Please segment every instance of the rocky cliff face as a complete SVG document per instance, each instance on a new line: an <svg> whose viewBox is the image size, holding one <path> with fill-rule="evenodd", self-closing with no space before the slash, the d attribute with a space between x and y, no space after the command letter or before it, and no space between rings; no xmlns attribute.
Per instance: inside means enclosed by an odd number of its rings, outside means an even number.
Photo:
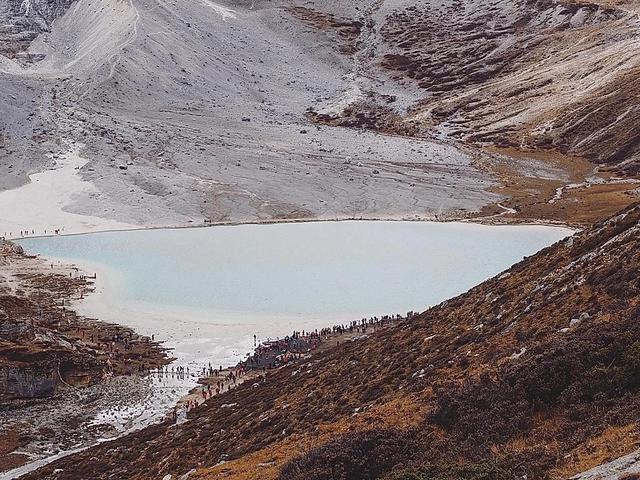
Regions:
<svg viewBox="0 0 640 480"><path fill-rule="evenodd" d="M34 39L41 33L49 30L53 21L64 13L74 0L0 0L0 54L10 58L19 57L28 61L29 55L24 53Z"/></svg>
<svg viewBox="0 0 640 480"><path fill-rule="evenodd" d="M0 404L18 400L47 397L53 395L59 387L65 388L71 385L80 386L99 380L107 370L107 366L95 358L89 350L62 335L45 327L37 326L30 322L17 321L12 314L0 327ZM0 303L6 302L8 297L0 297Z"/></svg>
<svg viewBox="0 0 640 480"><path fill-rule="evenodd" d="M490 143L527 150L550 149L587 157L597 163L614 166L620 173L637 174L640 170L640 141L635 124L639 114L640 57L637 1L500 0L447 0L435 2L417 0L384 9L389 2L381 2L383 14L373 15L375 48L368 62L371 67L381 66L394 79L422 90L423 100L412 106L401 122L390 112L381 115L379 109L385 107L384 97L373 107L370 101L352 106L344 117L350 126L357 117L361 126L373 126L365 119L377 116L376 126L404 134L422 130L423 134L435 132L480 144Z"/></svg>
<svg viewBox="0 0 640 480"><path fill-rule="evenodd" d="M42 398L52 395L58 382L53 368L35 364L27 367L9 366L0 366L0 402L5 402L9 400L20 399Z"/></svg>

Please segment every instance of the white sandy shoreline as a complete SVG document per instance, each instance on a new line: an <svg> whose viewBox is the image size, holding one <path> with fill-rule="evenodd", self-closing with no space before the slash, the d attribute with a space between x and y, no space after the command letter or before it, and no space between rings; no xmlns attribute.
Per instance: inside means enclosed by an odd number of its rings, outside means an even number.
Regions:
<svg viewBox="0 0 640 480"><path fill-rule="evenodd" d="M79 269L79 274L89 276L96 275L96 279L90 279L94 285L94 292L88 292L81 298L74 298L71 306L77 313L85 317L122 325L133 329L138 333L160 342L177 357L176 364L193 368L201 368L210 362L216 365L233 366L253 351L254 344L253 333L242 334L234 345L223 347L228 353L221 357L219 348L206 350L207 345L212 346L214 342L206 343L203 338L194 338L195 348L184 348L185 339L178 341L180 334L184 334L185 329L178 327L184 323L210 329L233 330L237 328L246 331L248 314L242 312L221 310L211 311L180 306L175 307L139 302L121 306L117 293L120 288L119 272L97 262L79 261L62 257L42 256L47 262ZM255 328L258 343L290 334L295 329L319 328L360 318L358 312L345 312L337 316L329 314L321 316L316 315L301 324L299 315L289 314L277 314L280 321L291 325L291 329L275 331L270 327L265 330L264 325L272 324L273 314L252 312L249 316ZM245 320L240 328L237 323L240 320Z"/></svg>
<svg viewBox="0 0 640 480"><path fill-rule="evenodd" d="M581 230L575 226L561 221L539 220L496 222L494 216L463 218L453 217L449 219L442 219L431 217L412 218L408 217L350 217L323 218L277 219L240 221L234 222L214 222L203 224L189 224L146 226L130 226L118 228L91 229L91 230L69 233L64 232L57 234L36 234L6 239L13 241L35 238L46 238L58 236L79 236L99 233L122 232L186 229L256 225L293 224L316 223L361 221L366 222L372 221L381 222L407 222L436 223L440 224L447 223L475 224L485 226L499 227L528 226L541 226L565 228L577 232Z"/></svg>
<svg viewBox="0 0 640 480"><path fill-rule="evenodd" d="M480 217L474 215L474 210L462 210L450 209L438 215L432 214L409 213L384 215L367 213L357 215L319 214L295 218L250 218L227 221L211 221L204 217L184 216L170 216L158 223L143 221L125 222L120 219L127 217L127 210L116 214L115 209L106 219L104 212L86 210L85 205L89 198L94 199L102 198L102 193L92 180L85 179L79 172L84 169L94 170L80 152L84 147L83 143L72 142L65 148L49 156L55 167L29 174L29 182L16 188L0 191L0 235L9 240L44 237L59 235L79 235L102 232L194 228L220 226L349 221L401 221L424 222L458 222L497 225L527 224L557 226L568 226L559 222L543 221L531 221L523 222L504 218L502 214ZM510 209L500 206L508 213ZM84 213L71 213L79 210Z"/></svg>

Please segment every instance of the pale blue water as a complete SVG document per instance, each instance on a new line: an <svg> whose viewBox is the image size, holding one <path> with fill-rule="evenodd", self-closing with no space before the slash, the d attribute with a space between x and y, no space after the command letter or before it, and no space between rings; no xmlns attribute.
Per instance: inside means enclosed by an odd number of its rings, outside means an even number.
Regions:
<svg viewBox="0 0 640 480"><path fill-rule="evenodd" d="M543 226L487 226L453 223L350 221L134 231L27 239L20 242L28 251L72 260L78 263L102 264L120 277L115 294L120 301L178 308L185 307L218 313L257 314L276 317L280 315L324 318L404 312L410 309L423 309L460 293L507 268L512 264L571 233L568 229Z"/></svg>
<svg viewBox="0 0 640 480"><path fill-rule="evenodd" d="M313 329L359 319L365 316L421 310L465 291L529 255L572 233L569 229L539 226L491 227L471 224L361 221L357 222L332 222L117 232L21 240L21 244L30 252L72 262L89 272L98 270L97 292L73 306L81 314L131 326L137 331L165 342L178 364L191 369L191 376L184 378L167 375L153 376L153 393L143 402L115 412L108 410L95 419L97 423L126 421L148 422L161 418L179 398L195 386L198 372L209 365L233 365L254 347L254 334L258 340L287 334L294 330Z"/></svg>

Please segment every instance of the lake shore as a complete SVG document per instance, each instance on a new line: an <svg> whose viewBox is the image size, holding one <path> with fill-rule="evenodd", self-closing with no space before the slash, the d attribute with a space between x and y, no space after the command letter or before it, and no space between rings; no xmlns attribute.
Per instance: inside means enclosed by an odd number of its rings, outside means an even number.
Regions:
<svg viewBox="0 0 640 480"><path fill-rule="evenodd" d="M73 304L81 314L116 322L126 319L128 325L143 334L167 342L182 359L228 363L239 361L252 347L254 334L260 340L286 334L297 328L321 327L334 322L345 322L367 315L389 314L408 309L424 308L457 294L537 250L573 231L562 229L546 238L544 227L530 226L497 228L464 223L386 222L357 222L309 222L293 224L243 225L233 229L173 229L104 233L89 237L62 236L58 238L22 241L23 245L48 257L62 257L60 261L75 263L92 274L99 273L95 281L96 293ZM450 252L458 267L473 270L457 272L464 284L412 286L413 296L405 292L401 285L411 273L401 268L418 269L408 257L414 250ZM366 277L380 291L399 300L392 302L372 302L366 292L358 293L354 286ZM309 255L319 257L314 261L324 265L322 280L313 272L292 274ZM338 276L341 283L325 293L335 305L315 308L315 291L320 292ZM505 249L515 251L503 259L503 253L483 248L482 243L497 241ZM242 339L228 344L228 349L209 356L213 346L230 338ZM421 260L429 270L445 268L436 258ZM269 272L268 278L257 278L252 266L258 264ZM125 278L123 271L133 267L137 277ZM178 282L174 268L190 274ZM157 270L155 276L147 276L145 264ZM273 288L274 278L281 278L282 288ZM129 266L128 254L135 255L135 267ZM260 238L262 253L255 251L256 238ZM301 287L303 280L313 277L313 283ZM377 244L395 246L393 253ZM353 271L354 262L365 271ZM197 261L191 257L192 251L198 251ZM332 274L329 265L340 269ZM192 332L192 338L185 338L185 332ZM171 255L171 264L167 264L166 255ZM457 253L471 249L474 253Z"/></svg>
<svg viewBox="0 0 640 480"><path fill-rule="evenodd" d="M126 402L117 406L106 404L87 411L83 421L101 425L104 430L92 439L82 440L81 445L89 445L97 438L114 438L151 423L161 421L174 406L200 398L202 388L197 385L211 385L211 380L203 379L197 372L215 359L210 350L200 352L181 349L180 342L163 335L157 320L158 311L147 315L146 321L133 310L121 309L120 301L110 293L109 279L117 279L118 274L97 263L75 261L77 268L70 265L70 259L37 260L41 265L43 276L51 273L47 269L53 262L55 274L71 272L73 278L82 278L97 275L85 289L75 291L67 296L67 305L81 316L101 319L127 325L139 334L144 335L170 349L171 355L178 358L161 376L156 369L154 375L132 379L132 383L113 384L122 390L121 398ZM243 355L257 345L247 332L243 340L234 348L236 352L231 356L223 356L223 367L234 366L243 359ZM291 333L297 321L293 316L288 326L280 325L276 327L267 321L256 341L262 341ZM333 315L315 319L303 328L319 328L359 319L354 313L337 318ZM189 375L180 377L169 373L171 368L188 368ZM73 411L74 400L71 396L66 400L59 400L66 406L62 411ZM199 350L198 341L203 334L195 334L186 343ZM21 458L34 467L40 466L41 457ZM169 325L180 320L180 315L185 315L183 310L167 321ZM60 241L69 236L84 243L85 239L72 235L61 235ZM141 421L137 420L139 412L144 409L147 413ZM60 452L48 450L51 459ZM258 373L253 372L245 378L255 378ZM463 223L458 228L472 228ZM213 232L203 230L197 229L200 233ZM349 226L344 222L340 222L340 226ZM330 225L325 222L314 222L324 225ZM418 226L414 221L409 225ZM355 225L363 225L356 221Z"/></svg>
<svg viewBox="0 0 640 480"><path fill-rule="evenodd" d="M481 215L479 211L470 215L412 216L364 216L352 217L348 216L320 218L304 218L294 219L290 218L257 220L205 222L198 225L191 223L170 225L148 226L133 226L125 225L111 228L107 226L97 226L91 229L69 233L61 227L57 234L53 231L31 234L26 230L24 236L16 236L5 238L9 240L20 240L28 238L45 238L59 236L74 236L98 233L125 232L188 229L199 228L228 227L250 225L302 224L311 223L363 221L437 223L467 223L491 226L541 226L566 227L577 231L585 225L581 223L573 223L561 220L556 221L548 219L524 219L508 217L503 215L511 213L510 209L506 209L497 214Z"/></svg>
<svg viewBox="0 0 640 480"><path fill-rule="evenodd" d="M117 438L149 425L171 417L173 412L180 412L180 421L185 421L189 412L203 403L202 388L215 387L216 381L224 380L229 373L235 373L237 380L232 383L231 389L247 381L259 380L264 373L262 369L251 369L238 376L238 365L234 363L219 370L212 376L204 376L195 368L180 376L174 358L167 357L161 342L153 342L147 337L142 337L153 352L158 351L162 356L154 359L149 365L156 365L149 370L128 375L110 375L93 384L77 390L66 384L51 398L32 401L23 401L7 406L0 413L4 427L0 433L5 448L0 453L0 479L15 478L41 467L66 455L75 453L103 441ZM72 323L81 326L81 337L87 339L114 328L121 332L133 332L129 328L88 319L76 314L75 307L88 298L102 295L95 292L96 286L107 275L102 271L84 272L76 267L59 259L22 258L19 254L14 261L28 261L30 270L47 275L84 282L86 277L96 275L80 287L65 291L64 300L66 314L73 318ZM301 358L309 358L342 341L352 341L361 334L359 328L340 334L326 334L315 348L306 352ZM158 388L170 389L158 403ZM29 424L39 425L39 433L30 431ZM35 439L40 446L35 450L32 444ZM208 399L215 395L211 390Z"/></svg>
<svg viewBox="0 0 640 480"><path fill-rule="evenodd" d="M2 266L0 277L0 308L2 315L0 345L0 363L3 390L0 399L0 471L6 471L77 447L77 443L88 444L100 438L107 438L134 427L136 422L142 425L147 423L139 412L124 413L127 406L143 402L150 393L147 371L171 361L161 345L123 325L95 320L78 315L70 306L72 298L89 295L93 288L91 281L72 265L52 263L22 254L22 249L8 242L0 242L0 262ZM99 415L114 417L110 421L100 421ZM120 425L115 421L115 412L120 412Z"/></svg>

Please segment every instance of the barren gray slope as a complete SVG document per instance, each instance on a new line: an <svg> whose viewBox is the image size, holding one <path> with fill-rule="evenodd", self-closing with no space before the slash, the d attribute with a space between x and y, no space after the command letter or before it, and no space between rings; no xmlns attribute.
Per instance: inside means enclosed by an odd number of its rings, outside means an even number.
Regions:
<svg viewBox="0 0 640 480"><path fill-rule="evenodd" d="M30 160L19 162L16 180L6 176L2 181L5 188L24 180L24 173L51 163L42 152L64 152L74 141L83 144L87 164L81 171L82 177L95 183L102 194L79 198L66 209L142 225L175 224L190 221L243 221L278 218L410 217L477 209L499 197L486 191L492 180L471 165L472 157L451 146L425 141L309 124L304 114L308 107L329 104L353 89L355 57L337 53L335 38L292 17L283 2L237 2L224 5L204 0L133 0L79 0L30 46L31 53L46 53L44 60L22 69L3 61L0 81L19 91L34 83L35 93L18 91L12 105L2 105L5 148L0 150L0 169L26 151ZM27 130L45 122L44 134L35 141L16 129L16 124ZM379 71L374 79L380 88L399 89L390 82L381 84Z"/></svg>

